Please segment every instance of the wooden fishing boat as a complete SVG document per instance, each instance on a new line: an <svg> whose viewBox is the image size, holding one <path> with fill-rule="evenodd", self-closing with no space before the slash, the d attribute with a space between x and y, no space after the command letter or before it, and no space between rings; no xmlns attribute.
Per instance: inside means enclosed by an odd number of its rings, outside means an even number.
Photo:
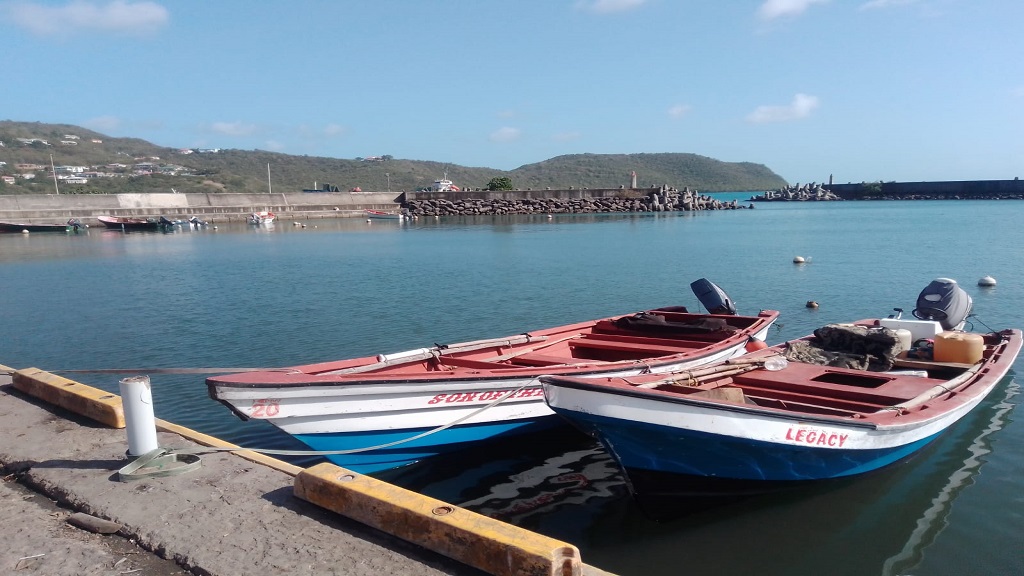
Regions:
<svg viewBox="0 0 1024 576"><path fill-rule="evenodd" d="M19 223L0 222L0 233L45 232L77 232L87 227L77 219L73 218L62 224Z"/></svg>
<svg viewBox="0 0 1024 576"><path fill-rule="evenodd" d="M365 210L366 215L371 219L377 219L400 220L404 218L402 214L393 212L389 212L377 210Z"/></svg>
<svg viewBox="0 0 1024 576"><path fill-rule="evenodd" d="M106 228L125 231L154 231L159 230L164 226L159 218L120 217L112 216L98 216L97 218Z"/></svg>
<svg viewBox="0 0 1024 576"><path fill-rule="evenodd" d="M969 314L969 297L953 282L958 295L940 305L932 298L938 292L923 293L914 315L930 319L906 320L899 317L863 320L847 325L830 325L817 329L813 335L718 364L665 374L587 379L558 374L541 378L546 402L554 411L599 440L622 468L632 491L642 502L681 496L769 489L805 481L851 476L872 471L913 455L978 405L1009 371L1022 345L1021 330L1011 329L983 334L954 330Z"/></svg>
<svg viewBox="0 0 1024 576"><path fill-rule="evenodd" d="M484 438L527 432L562 423L544 404L537 377L544 374L570 374L588 377L662 373L728 359L765 346L763 341L779 312L765 310L754 316L690 313L680 306L550 328L501 338L422 348L396 353L278 369L215 376L207 379L209 394L244 419L265 419L316 450L353 452L327 456L340 465L365 473L396 467ZM725 306L704 304L710 310L732 308Z"/></svg>

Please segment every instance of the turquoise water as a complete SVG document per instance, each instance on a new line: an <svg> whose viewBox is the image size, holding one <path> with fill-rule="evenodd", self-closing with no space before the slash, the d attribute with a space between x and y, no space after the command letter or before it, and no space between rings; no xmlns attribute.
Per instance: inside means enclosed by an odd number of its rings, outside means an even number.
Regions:
<svg viewBox="0 0 1024 576"><path fill-rule="evenodd" d="M126 234L92 228L86 235L0 235L0 364L65 369L282 366L490 337L664 305L699 307L688 283L705 276L727 290L744 314L771 307L783 313L770 343L801 336L826 323L885 315L900 306L909 313L921 288L940 275L957 279L975 300L976 328L1024 327L1024 203L1009 201L893 202L758 204L756 209L689 214L571 215L433 219L408 223L354 219L308 221L305 229L284 221L269 229L233 224L209 230ZM493 442L452 459L429 461L382 475L385 479L577 544L587 562L620 574L734 574L905 574L1024 573L1018 538L1024 531L1024 503L1019 488L1024 472L1024 425L1013 419L1019 386L1009 378L975 412L913 460L867 477L717 506L663 524L650 521L630 498L610 458L570 429L520 442ZM202 376L153 375L157 416L251 447L298 447L269 425L240 422L207 396ZM75 374L73 378L116 392L119 374ZM999 280L996 288L978 288L976 281L987 274Z"/></svg>

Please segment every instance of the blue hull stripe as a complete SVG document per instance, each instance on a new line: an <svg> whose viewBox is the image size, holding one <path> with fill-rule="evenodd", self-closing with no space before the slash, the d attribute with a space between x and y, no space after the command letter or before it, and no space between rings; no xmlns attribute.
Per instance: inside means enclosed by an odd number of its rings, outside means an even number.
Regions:
<svg viewBox="0 0 1024 576"><path fill-rule="evenodd" d="M329 460L338 465L356 472L366 474L407 465L427 457L460 449L467 443L493 438L533 432L563 424L557 417L542 419L499 422L474 425L460 425L412 441L381 449L351 454L324 456ZM392 431L377 431L354 433L310 434L294 434L296 438L314 450L330 451L360 449L389 443L409 438L430 430L429 428Z"/></svg>
<svg viewBox="0 0 1024 576"><path fill-rule="evenodd" d="M708 476L743 480L796 481L835 478L863 473L883 467L911 455L934 439L938 434L896 448L841 450L773 443L697 432L639 422L625 421L569 411L573 422L599 439L626 470L642 470L689 476Z"/></svg>

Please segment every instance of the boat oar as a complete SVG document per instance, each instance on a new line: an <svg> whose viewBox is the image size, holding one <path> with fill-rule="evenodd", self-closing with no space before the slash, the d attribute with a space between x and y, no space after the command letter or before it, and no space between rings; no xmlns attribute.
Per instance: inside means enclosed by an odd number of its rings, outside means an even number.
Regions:
<svg viewBox="0 0 1024 576"><path fill-rule="evenodd" d="M669 378L642 384L634 384L637 388L652 389L667 385L679 385L689 387L698 387L710 381L736 375L764 367L767 361L782 358L781 356L768 356L770 357L747 358L739 358L726 361L722 363L686 371L671 373ZM625 378L625 382L633 383Z"/></svg>
<svg viewBox="0 0 1024 576"><path fill-rule="evenodd" d="M123 374L207 374L263 371L282 370L279 368L244 368L167 368L113 369L78 369L56 370L47 370L48 372L58 374L90 373Z"/></svg>
<svg viewBox="0 0 1024 576"><path fill-rule="evenodd" d="M550 341L545 341L540 345L515 351L495 357L485 359L491 362L499 362L515 358L519 356L537 351L554 345L563 342L581 337L580 333Z"/></svg>

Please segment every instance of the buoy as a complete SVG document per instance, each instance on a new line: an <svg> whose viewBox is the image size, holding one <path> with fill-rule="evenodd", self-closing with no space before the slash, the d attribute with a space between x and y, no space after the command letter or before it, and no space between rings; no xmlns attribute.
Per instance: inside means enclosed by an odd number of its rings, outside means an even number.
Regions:
<svg viewBox="0 0 1024 576"><path fill-rule="evenodd" d="M752 352L763 349L767 348L767 344L762 340L755 338L749 338L746 344L745 348L747 352Z"/></svg>
<svg viewBox="0 0 1024 576"><path fill-rule="evenodd" d="M31 233L28 231L30 230L24 229L20 232L23 234L27 234Z"/></svg>
<svg viewBox="0 0 1024 576"><path fill-rule="evenodd" d="M800 264L805 263L805 259L801 256L795 256L793 259L793 263Z"/></svg>
<svg viewBox="0 0 1024 576"><path fill-rule="evenodd" d="M992 287L996 285L996 281L993 277L989 276L985 276L978 281L978 286L987 287Z"/></svg>
<svg viewBox="0 0 1024 576"><path fill-rule="evenodd" d="M818 303L816 301L810 300L812 301L807 301L806 306L808 308L810 308L815 309L819 307Z"/></svg>

